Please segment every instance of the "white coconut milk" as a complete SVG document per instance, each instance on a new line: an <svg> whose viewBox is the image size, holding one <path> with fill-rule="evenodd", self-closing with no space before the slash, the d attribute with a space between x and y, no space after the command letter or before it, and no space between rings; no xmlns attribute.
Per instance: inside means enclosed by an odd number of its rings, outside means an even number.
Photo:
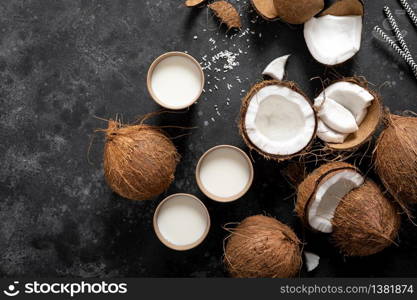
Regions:
<svg viewBox="0 0 417 300"><path fill-rule="evenodd" d="M233 197L244 191L248 184L251 177L251 168L248 161L242 153L236 149L224 147L225 148L218 148L208 153L203 159L200 166L199 175L201 183L208 192L218 197L225 198Z"/></svg>
<svg viewBox="0 0 417 300"><path fill-rule="evenodd" d="M161 205L157 218L157 226L162 236L171 243L178 246L185 246L190 245L196 242L204 235L209 224L206 208L197 200L191 197L184 195L178 195L171 198Z"/></svg>
<svg viewBox="0 0 417 300"><path fill-rule="evenodd" d="M151 87L155 96L163 106L167 106L169 108L179 108L191 105L201 92L202 80L201 71L195 63L191 59L184 56L174 55L165 58L157 64L152 73L151 82Z"/></svg>

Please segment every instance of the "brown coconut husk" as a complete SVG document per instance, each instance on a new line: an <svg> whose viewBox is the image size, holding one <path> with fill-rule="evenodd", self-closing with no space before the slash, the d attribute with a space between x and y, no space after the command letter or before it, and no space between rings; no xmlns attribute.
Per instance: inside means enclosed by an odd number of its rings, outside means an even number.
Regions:
<svg viewBox="0 0 417 300"><path fill-rule="evenodd" d="M340 171L351 170L355 171L359 173L359 170L354 166L350 164L343 162L331 162L321 166L315 170L302 181L297 190L297 199L295 208L295 212L302 221L305 226L314 231L309 224L307 210L317 190L321 184L331 177L335 175Z"/></svg>
<svg viewBox="0 0 417 300"><path fill-rule="evenodd" d="M228 29L236 28L239 29L241 28L241 21L240 16L238 12L234 6L230 3L226 1L217 1L208 5L208 6L220 20L222 24L223 23L227 25Z"/></svg>
<svg viewBox="0 0 417 300"><path fill-rule="evenodd" d="M191 7L195 7L201 4L207 0L186 0L184 4L186 5L184 6Z"/></svg>
<svg viewBox="0 0 417 300"><path fill-rule="evenodd" d="M276 9L274 4L274 0L251 0L251 3L256 12L264 19L270 21L274 20L278 18L278 13Z"/></svg>
<svg viewBox="0 0 417 300"><path fill-rule="evenodd" d="M368 108L368 112L365 118L359 127L358 131L354 133L349 135L346 139L344 143L336 144L330 143L326 143L326 147L331 150L340 151L348 151L352 152L355 151L363 145L371 140L376 131L382 122L383 118L383 107L381 97L376 91L369 89L368 84L364 79L356 77L350 77L344 78L331 83L330 85L337 82L342 81L350 82L358 85L366 89L373 95L374 99L371 104Z"/></svg>
<svg viewBox="0 0 417 300"><path fill-rule="evenodd" d="M231 235L228 237L224 255L224 262L231 276L239 278L285 278L295 276L300 270L302 261L300 247L300 242L293 230L286 225L273 218L260 215L245 218L235 229L231 230Z"/></svg>
<svg viewBox="0 0 417 300"><path fill-rule="evenodd" d="M291 158L300 157L307 154L316 136L314 134L309 144L303 149L297 153L290 155L275 155L267 153L260 149L252 143L247 134L245 126L245 118L248 107L251 100L254 95L261 89L267 86L271 85L275 85L284 86L289 88L302 95L305 99L308 104L312 106L311 101L308 97L294 82L273 80L265 80L254 85L246 95L243 99L240 112L240 116L238 124L240 134L244 141L251 151L254 150L266 159L270 159L278 161L283 161L291 159ZM316 131L317 129L317 121L316 123Z"/></svg>
<svg viewBox="0 0 417 300"><path fill-rule="evenodd" d="M302 24L309 20L321 11L324 7L324 0L274 0L274 5L278 15L281 20L290 24Z"/></svg>
<svg viewBox="0 0 417 300"><path fill-rule="evenodd" d="M370 180L366 180L364 184L358 188L353 190L344 197L336 209L334 217L332 221L333 225L332 239L334 243L344 255L351 256L368 256L379 252L393 244L397 236L400 224L400 217L396 208L389 200L385 198L377 185Z"/></svg>
<svg viewBox="0 0 417 300"><path fill-rule="evenodd" d="M364 14L364 5L362 1L358 0L340 0L334 3L328 8L321 13L320 16L330 15L337 16L363 16Z"/></svg>
<svg viewBox="0 0 417 300"><path fill-rule="evenodd" d="M374 153L375 169L385 187L394 198L404 207L406 204L417 203L417 117L406 117L390 114L388 114L386 120L387 127L383 131L377 141Z"/></svg>
<svg viewBox="0 0 417 300"><path fill-rule="evenodd" d="M104 131L106 135L106 141L104 151L104 172L106 180L111 189L122 197L133 200L145 200L150 199L166 191L174 179L175 170L180 157L174 145L164 132L156 127L144 124L134 125L123 125L117 121L110 120L108 123L108 128Z"/></svg>

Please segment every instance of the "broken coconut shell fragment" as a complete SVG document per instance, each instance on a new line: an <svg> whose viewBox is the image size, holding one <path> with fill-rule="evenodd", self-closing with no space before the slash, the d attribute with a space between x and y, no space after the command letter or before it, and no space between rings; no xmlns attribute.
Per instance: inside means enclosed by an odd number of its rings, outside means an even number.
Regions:
<svg viewBox="0 0 417 300"><path fill-rule="evenodd" d="M300 247L301 243L291 228L277 220L273 218L261 215L257 215L246 218L235 229L229 229L230 235L227 239L224 256L224 262L231 276L238 278L281 278L294 277L300 270L302 261Z"/></svg>
<svg viewBox="0 0 417 300"><path fill-rule="evenodd" d="M315 60L324 65L332 66L341 64L352 58L360 49L363 24L363 3L357 0L341 0L332 5L317 17L313 17L304 24L304 36L308 49Z"/></svg>
<svg viewBox="0 0 417 300"><path fill-rule="evenodd" d="M217 1L208 5L208 6L214 13L219 19L221 22L227 25L228 29L237 28L235 29L240 29L241 27L241 21L240 16L238 12L234 6L230 3L226 1Z"/></svg>
<svg viewBox="0 0 417 300"><path fill-rule="evenodd" d="M364 177L355 166L342 162L332 162L318 168L305 178L298 188L297 194L296 213L307 227L315 231L331 234L331 238L342 253L349 256L366 256L379 252L393 243L398 232L400 220L396 207L384 196L378 186Z"/></svg>
<svg viewBox="0 0 417 300"><path fill-rule="evenodd" d="M324 141L328 149L336 151L354 151L370 140L378 128L382 121L383 115L383 108L380 96L376 91L369 89L368 84L362 79L351 77L335 81L325 88L315 100L315 108L317 111L321 101L325 101L327 97L337 102L352 112L358 124L358 130L344 137L342 142L336 143L328 142ZM319 128L318 136L321 136L321 128ZM365 104L357 104L361 101Z"/></svg>
<svg viewBox="0 0 417 300"><path fill-rule="evenodd" d="M207 0L186 0L184 4L186 5L184 6L191 7L195 7L205 2Z"/></svg>
<svg viewBox="0 0 417 300"><path fill-rule="evenodd" d="M104 130L106 137L104 152L104 172L106 181L112 190L121 196L128 199L135 200L146 200L151 199L166 191L174 179L174 175L179 158L179 155L173 143L163 131L156 127L144 124L134 125L123 125L119 122L110 120L108 124L108 128Z"/></svg>
<svg viewBox="0 0 417 300"><path fill-rule="evenodd" d="M324 0L274 0L274 5L277 12L278 17L283 21L290 24L303 24L319 13L324 7Z"/></svg>
<svg viewBox="0 0 417 300"><path fill-rule="evenodd" d="M374 153L375 169L382 182L389 192L401 205L417 203L417 118L388 114L386 118L386 127L383 131L378 139Z"/></svg>
<svg viewBox="0 0 417 300"><path fill-rule="evenodd" d="M305 154L315 138L317 124L316 117L310 101L306 95L299 89L295 83L275 80L267 80L254 85L243 100L240 113L239 130L243 139L249 148L255 150L261 155L266 158L281 161Z"/></svg>
<svg viewBox="0 0 417 300"><path fill-rule="evenodd" d="M256 12L264 19L269 21L274 20L278 18L278 13L276 9L274 4L274 0L251 0L251 3Z"/></svg>

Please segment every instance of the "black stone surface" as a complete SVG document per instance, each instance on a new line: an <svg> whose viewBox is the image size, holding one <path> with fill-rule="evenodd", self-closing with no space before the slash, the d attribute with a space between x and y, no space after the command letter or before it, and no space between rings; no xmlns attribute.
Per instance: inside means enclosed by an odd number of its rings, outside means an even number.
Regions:
<svg viewBox="0 0 417 300"><path fill-rule="evenodd" d="M238 134L236 123L241 97L250 86L261 79L261 71L272 59L288 53L292 53L287 70L289 79L297 82L311 98L321 89L320 80L311 78L335 78L336 74L365 76L383 96L384 103L392 112L417 111L417 84L408 67L370 32L375 25L387 25L382 12L383 4L390 4L406 35L411 51L417 55L417 33L396 1L367 1L362 51L350 62L336 69L328 69L314 62L303 42L302 26L291 26L278 22L269 23L256 17L247 1L233 1L243 16L243 30L239 33L227 32L206 8L190 9L183 7L181 0L107 0L103 1L85 0L2 0L0 6L0 275L4 277L16 276L147 277L218 277L227 276L222 263L222 242L227 234L221 227L225 223L239 221L248 216L263 213L274 216L293 227L306 244L305 248L322 256L319 268L311 273L301 272L300 276L334 277L339 276L417 276L417 230L404 218L398 244L370 258L343 258L325 236L305 233L294 214L294 191L280 172L285 165L263 160L254 153L256 179L248 194L235 203L222 205L205 198L195 184L194 171L198 158L210 147L220 144L232 144L247 150ZM226 49L235 53L242 50L237 59L240 65L225 73L206 70L207 79L206 92L197 104L182 114L164 114L152 119L153 124L198 127L190 131L170 130L172 136L189 134L174 140L182 156L174 184L166 193L154 201L133 202L114 195L104 182L102 167L103 136L94 130L107 127L104 119L120 116L125 122L135 121L138 116L161 109L150 98L146 89L147 68L156 56L171 50L187 51L200 61ZM196 249L186 252L175 252L162 245L154 234L151 221L155 207L165 196L177 192L192 193L201 198L208 207L212 218L212 228L205 242ZM366 156L360 167L366 172L371 166ZM223 68L223 60L215 65ZM250 32L240 36L248 27ZM229 91L227 83L234 85ZM417 8L417 1L410 1Z"/></svg>

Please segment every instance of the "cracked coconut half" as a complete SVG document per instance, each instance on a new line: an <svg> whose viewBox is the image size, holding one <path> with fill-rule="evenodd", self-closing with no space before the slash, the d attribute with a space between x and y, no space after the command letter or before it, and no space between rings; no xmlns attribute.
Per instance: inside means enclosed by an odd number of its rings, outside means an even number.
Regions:
<svg viewBox="0 0 417 300"><path fill-rule="evenodd" d="M363 19L364 9L362 1L358 0L341 0L336 2L316 17L313 17L304 24L304 37L309 50L312 56L319 62L325 65L331 66L341 64L352 58L360 49L363 23Z"/></svg>
<svg viewBox="0 0 417 300"><path fill-rule="evenodd" d="M380 123L382 116L382 109L378 94L368 88L366 84L355 78L345 78L345 79L332 83L317 96L314 101L314 107L318 116L318 126L317 135L330 149L339 150L354 150L371 138Z"/></svg>
<svg viewBox="0 0 417 300"><path fill-rule="evenodd" d="M315 113L309 100L294 83L275 80L268 80L256 84L249 92L243 100L241 109L239 126L242 137L247 145L268 159L285 160L303 154L312 142L315 136L317 124Z"/></svg>
<svg viewBox="0 0 417 300"><path fill-rule="evenodd" d="M306 226L317 232L331 233L333 242L347 256L367 256L381 251L393 243L398 231L400 219L396 208L382 193L377 185L368 179L364 178L357 168L352 165L342 162L334 162L323 165L312 173L299 185L297 195L296 212Z"/></svg>

